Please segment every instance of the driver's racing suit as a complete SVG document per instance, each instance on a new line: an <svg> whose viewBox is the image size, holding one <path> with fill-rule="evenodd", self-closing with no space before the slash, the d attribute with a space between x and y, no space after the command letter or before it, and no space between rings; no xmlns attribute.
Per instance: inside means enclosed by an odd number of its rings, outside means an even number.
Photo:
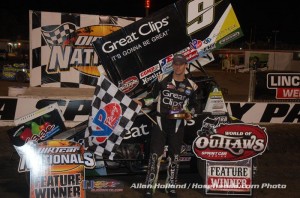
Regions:
<svg viewBox="0 0 300 198"><path fill-rule="evenodd" d="M146 182L147 187L152 187L153 191L154 191L158 176L160 161L164 151L164 146L168 144L168 158L169 162L168 171L168 175L166 183L167 190L173 189L176 184L179 165L179 156L183 142L185 120L181 119L168 119L167 117L172 106L180 107L189 113L193 113L196 106L196 93L197 85L191 80L186 77L182 82L176 82L172 77L172 73L168 75L160 75L152 88L151 92L141 100L143 107L152 105L155 102L157 102L157 113L156 117L157 125L154 125L151 132L150 153Z"/></svg>

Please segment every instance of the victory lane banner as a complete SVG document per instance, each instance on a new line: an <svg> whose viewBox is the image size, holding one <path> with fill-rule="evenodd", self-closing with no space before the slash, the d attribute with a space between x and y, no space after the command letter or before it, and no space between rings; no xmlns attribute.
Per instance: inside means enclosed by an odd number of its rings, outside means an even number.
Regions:
<svg viewBox="0 0 300 198"><path fill-rule="evenodd" d="M236 162L222 162L206 161L206 166L207 174L205 179L206 181L207 187L204 192L208 195L223 195L229 192L234 196L241 195L245 196L252 194L252 185L253 187L252 180L253 182L252 173L252 160L244 160Z"/></svg>
<svg viewBox="0 0 300 198"><path fill-rule="evenodd" d="M196 137L192 145L192 150L197 157L205 161L206 165L205 178L206 187L205 192L208 195L226 195L230 194L235 195L252 195L252 172L253 168L252 163L252 159L257 156L263 154L267 147L268 143L268 136L266 132L266 128L255 125L240 123L226 123L217 117L213 118L207 117L203 122L201 129L197 131L198 138Z"/></svg>
<svg viewBox="0 0 300 198"><path fill-rule="evenodd" d="M238 161L252 158L262 154L266 150L268 142L268 137L266 132L266 128L255 125L240 123L234 123L230 124L229 123L225 124L221 124L216 126L211 125L210 128L209 133L207 133L207 125L203 124L202 130L197 131L198 137L194 140L193 147L193 151L197 157L204 160L217 161Z"/></svg>
<svg viewBox="0 0 300 198"><path fill-rule="evenodd" d="M22 152L19 165L19 172L24 172L30 170L30 198L53 198L60 197L85 198L85 188L84 184L85 174L85 168L89 168L91 169L95 167L95 160L93 154L85 151L84 147L79 143L68 140L50 140L39 143L35 141L31 141L22 147Z"/></svg>
<svg viewBox="0 0 300 198"><path fill-rule="evenodd" d="M110 34L102 37L93 42L93 45L102 62L107 75L122 90L130 96L137 95L144 91L156 78L161 73L169 73L171 70L171 63L173 58L173 54L179 52L184 54L190 62L194 61L209 54L213 50L220 48L242 36L242 32L232 7L228 1L224 0L195 0L191 1L185 0L181 0L164 8L159 11Z"/></svg>
<svg viewBox="0 0 300 198"><path fill-rule="evenodd" d="M95 52L91 43L98 38L120 29L120 28L140 19L139 17L130 17L108 16L73 13L48 12L44 11L29 11L29 15L30 25L29 29L30 33L30 87L38 86L45 87L61 87L84 88L94 88L97 83L97 79L104 70L101 65L101 61Z"/></svg>

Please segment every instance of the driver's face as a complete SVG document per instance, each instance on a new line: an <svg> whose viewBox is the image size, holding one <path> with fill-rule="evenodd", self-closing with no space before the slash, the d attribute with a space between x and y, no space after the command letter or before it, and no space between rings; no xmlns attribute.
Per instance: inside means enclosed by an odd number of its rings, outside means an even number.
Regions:
<svg viewBox="0 0 300 198"><path fill-rule="evenodd" d="M173 66L174 73L177 75L181 75L185 73L186 65L188 64L182 63L184 64L180 63L174 63Z"/></svg>

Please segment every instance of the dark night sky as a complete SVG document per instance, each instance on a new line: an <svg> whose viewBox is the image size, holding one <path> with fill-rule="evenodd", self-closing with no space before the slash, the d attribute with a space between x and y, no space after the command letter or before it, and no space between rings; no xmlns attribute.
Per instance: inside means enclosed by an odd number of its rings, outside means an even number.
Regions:
<svg viewBox="0 0 300 198"><path fill-rule="evenodd" d="M127 16L145 16L144 0L27 0L9 0L6 2L2 2L0 9L0 22L1 26L0 33L0 38L23 39L28 39L29 32L28 11L31 10L43 11L66 12L106 15ZM266 0L230 0L234 9L243 31L245 35L242 39L248 41L250 40L250 35L252 35L252 41L267 40L267 37L272 37L274 40L274 30L278 30L277 41L292 44L300 44L300 9L295 5L297 1L291 0L280 1ZM151 0L152 6L150 14L158 10L171 3L175 2L175 0Z"/></svg>

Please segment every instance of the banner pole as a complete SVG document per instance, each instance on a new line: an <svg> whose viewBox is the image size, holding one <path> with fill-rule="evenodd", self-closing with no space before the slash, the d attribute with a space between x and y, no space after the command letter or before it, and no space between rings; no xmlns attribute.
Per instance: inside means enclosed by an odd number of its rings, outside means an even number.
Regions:
<svg viewBox="0 0 300 198"><path fill-rule="evenodd" d="M157 125L157 122L150 117L141 107L141 110L140 111L150 119L153 123Z"/></svg>

